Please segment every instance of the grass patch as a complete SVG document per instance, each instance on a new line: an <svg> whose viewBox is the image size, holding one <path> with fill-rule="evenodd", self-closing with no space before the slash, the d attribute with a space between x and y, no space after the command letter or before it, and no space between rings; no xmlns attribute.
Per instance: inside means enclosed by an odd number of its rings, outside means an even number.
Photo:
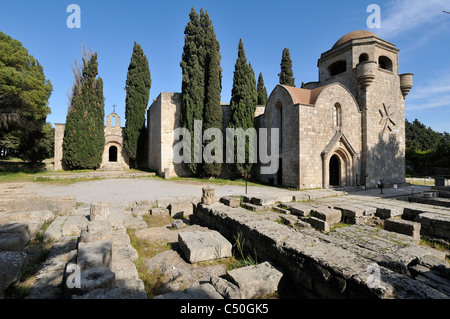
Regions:
<svg viewBox="0 0 450 319"><path fill-rule="evenodd" d="M138 272L139 278L143 281L144 285L148 298L152 298L159 294L160 287L164 284L164 274L158 270L148 271L145 264L145 260L151 258L160 253L164 251L173 249L170 243L166 243L161 241L149 241L138 238L135 234L135 229L127 229L127 234L129 235L131 244L136 250L138 254L139 258L135 261L135 265Z"/></svg>
<svg viewBox="0 0 450 319"><path fill-rule="evenodd" d="M424 239L420 239L419 245L423 245L436 249L445 253L446 255L446 260L450 265L450 244L446 244L437 242L435 241Z"/></svg>
<svg viewBox="0 0 450 319"><path fill-rule="evenodd" d="M335 231L336 229L350 226L350 224L342 223L344 222L340 222L335 224L331 226L330 227L330 232Z"/></svg>
<svg viewBox="0 0 450 319"><path fill-rule="evenodd" d="M145 214L147 215L142 216L143 220L146 222L148 227L161 227L165 226L173 224L172 223L173 219L170 215L164 216L153 216L149 214Z"/></svg>

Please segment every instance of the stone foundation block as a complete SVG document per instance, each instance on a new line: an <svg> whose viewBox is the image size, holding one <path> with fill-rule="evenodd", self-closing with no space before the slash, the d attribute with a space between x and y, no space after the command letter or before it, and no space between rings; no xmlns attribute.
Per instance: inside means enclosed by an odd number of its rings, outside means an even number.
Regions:
<svg viewBox="0 0 450 319"><path fill-rule="evenodd" d="M386 220L385 219L384 226L385 230L386 230L402 234L413 237L415 241L419 242L420 238L420 231L421 227L420 223L410 221L397 218L390 218Z"/></svg>
<svg viewBox="0 0 450 319"><path fill-rule="evenodd" d="M159 208L159 207L157 208L152 208L151 211L151 215L154 216L168 216L170 215L170 211L168 209L164 208Z"/></svg>
<svg viewBox="0 0 450 319"><path fill-rule="evenodd" d="M224 258L232 256L232 244L227 240L217 231L206 232L198 231L193 232L184 232L178 234L178 242L181 250L188 261L192 263L209 260Z"/></svg>
<svg viewBox="0 0 450 319"><path fill-rule="evenodd" d="M240 205L240 198L238 197L233 197L231 196L227 197L222 197L219 201L226 205L232 207L239 207Z"/></svg>
<svg viewBox="0 0 450 319"><path fill-rule="evenodd" d="M319 219L315 217L311 217L307 219L307 222L310 223L312 227L320 231L329 232L330 230L329 225L326 221Z"/></svg>
<svg viewBox="0 0 450 319"><path fill-rule="evenodd" d="M84 243L80 242L78 246L78 250L77 263L81 270L84 270L92 268L111 268L112 252L112 242L109 238L108 240L97 241L88 243Z"/></svg>
<svg viewBox="0 0 450 319"><path fill-rule="evenodd" d="M0 252L0 278L3 278L3 287L0 287L0 291L3 288L5 291L10 285L19 281L22 275L26 265L27 261L27 257L26 253L22 252L12 252L9 251L5 252Z"/></svg>
<svg viewBox="0 0 450 319"><path fill-rule="evenodd" d="M84 243L93 242L101 240L112 239L112 232L111 223L107 220L96 220L88 223L87 227L81 230L80 241Z"/></svg>
<svg viewBox="0 0 450 319"><path fill-rule="evenodd" d="M283 275L283 273L277 269L271 264L268 261L255 266L251 266L235 269L228 272L227 274L233 284L239 287L241 298L248 299L257 297L277 291L279 283Z"/></svg>
<svg viewBox="0 0 450 319"><path fill-rule="evenodd" d="M341 221L342 213L340 210L336 209L327 208L323 207L325 208L315 208L311 210L311 216L315 217L326 222L330 225L332 225L340 222Z"/></svg>
<svg viewBox="0 0 450 319"><path fill-rule="evenodd" d="M0 226L0 251L22 251L28 243L31 237L29 228L27 224L23 223L12 223L6 225Z"/></svg>
<svg viewBox="0 0 450 319"><path fill-rule="evenodd" d="M193 205L191 201L179 201L177 202L171 202L169 206L170 214L173 218L187 218L190 216L189 215L193 214Z"/></svg>

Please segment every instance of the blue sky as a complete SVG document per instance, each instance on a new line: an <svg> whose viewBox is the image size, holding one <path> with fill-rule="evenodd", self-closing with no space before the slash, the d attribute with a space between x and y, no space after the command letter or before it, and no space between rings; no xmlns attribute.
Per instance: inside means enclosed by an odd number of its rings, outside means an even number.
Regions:
<svg viewBox="0 0 450 319"><path fill-rule="evenodd" d="M400 73L414 73L414 86L406 101L406 118L411 121L416 118L439 132L450 131L450 14L444 14L442 10L450 11L450 1L446 0L351 0L329 1L280 0L276 1L236 0L145 0L112 1L66 0L25 0L9 1L1 0L0 21L0 31L18 39L43 66L47 78L51 80L54 89L49 102L52 111L47 120L52 123L64 123L67 111L68 96L73 80L71 68L75 59L81 61L81 47L85 42L88 49L98 52L99 74L104 79L105 113L110 114L114 103L117 107L116 111L124 122L126 73L130 61L134 40L140 44L148 58L152 79L150 102L162 92L181 92L181 72L180 63L184 41L184 30L192 6L198 13L202 7L209 12L221 47L223 75L222 102L229 102L239 39L243 39L246 54L257 76L261 71L269 94L277 84L282 50L286 47L290 50L297 85L318 79L317 61L321 53L328 51L341 36L353 30L370 30L399 47ZM69 29L65 22L70 14L65 11L71 3L81 6L81 29ZM366 8L372 3L381 6L381 29L369 29L366 22L369 15Z"/></svg>

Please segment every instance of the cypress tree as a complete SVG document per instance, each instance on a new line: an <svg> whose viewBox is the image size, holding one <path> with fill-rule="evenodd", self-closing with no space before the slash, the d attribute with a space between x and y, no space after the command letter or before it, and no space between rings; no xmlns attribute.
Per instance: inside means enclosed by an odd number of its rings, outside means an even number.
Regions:
<svg viewBox="0 0 450 319"><path fill-rule="evenodd" d="M98 71L97 54L95 53L87 57L83 57L83 67L79 78L73 86L72 97L67 116L63 144L63 159L69 169L95 169L99 167L102 161L102 157L105 143L104 130L104 110L103 81L99 76L97 79Z"/></svg>
<svg viewBox="0 0 450 319"><path fill-rule="evenodd" d="M295 88L295 78L292 76L294 75L292 69L292 61L290 57L290 53L288 48L284 48L280 65L281 67L281 72L278 74L279 78L279 83L283 85L294 86Z"/></svg>
<svg viewBox="0 0 450 319"><path fill-rule="evenodd" d="M200 23L205 35L204 40L204 44L201 49L204 51L205 67L205 94L203 118L203 131L212 128L222 129L222 123L221 88L222 70L220 64L221 55L220 54L220 45L216 38L215 32L208 14L201 10L200 17ZM205 159L202 165L202 175L205 177L217 177L221 174L222 165L221 161L206 164ZM207 144L213 145L213 141L209 141ZM219 144L223 144L221 140ZM220 160L222 160L222 156L220 156Z"/></svg>
<svg viewBox="0 0 450 319"><path fill-rule="evenodd" d="M191 163L187 165L193 174L206 177L215 176L219 176L221 172L221 163L194 163L194 153L203 153L204 146L209 145L210 141L204 145L197 145L194 142L194 120L202 120L203 124L202 131L211 128L222 128L222 111L220 101L222 70L220 66L220 45L216 38L215 32L208 13L201 9L199 16L192 7L189 17L191 17L185 29L185 44L183 50L181 65L182 69L182 109L180 117L180 122L181 126L188 129L191 134Z"/></svg>
<svg viewBox="0 0 450 319"><path fill-rule="evenodd" d="M247 64L247 60L242 39L240 39L238 50L238 57L236 61L234 73L230 104L231 110L231 118L228 127L236 129L241 127L244 131L254 127L253 120L257 102L256 82L254 72L250 64ZM235 143L235 148L234 152L235 160L231 167L242 177L246 177L251 171L252 165L249 161L249 157L250 151L256 151L251 149L252 145L246 139L245 146L245 163L237 163L237 143Z"/></svg>
<svg viewBox="0 0 450 319"><path fill-rule="evenodd" d="M210 49L210 51L207 72L206 93L205 97L203 130L214 128L222 129L222 109L220 100L221 86L221 79L220 56L218 48L217 49L218 43L214 40ZM212 176L217 177L220 175L222 167L221 161L224 157L220 155L220 161L211 163L203 163L202 169L202 173L204 177ZM220 145L223 143L220 140ZM208 142L212 144L212 141Z"/></svg>
<svg viewBox="0 0 450 319"><path fill-rule="evenodd" d="M180 125L191 132L191 139L190 143L191 149L191 161L187 165L191 171L195 175L200 173L200 165L194 163L194 153L202 150L195 149L194 136L194 120L202 120L203 116L204 92L204 81L205 79L204 70L201 65L200 52L200 44L203 40L203 34L198 15L193 7L189 15L190 19L185 28L185 43L183 49L182 60L180 64L182 71L182 98L180 120Z"/></svg>
<svg viewBox="0 0 450 319"><path fill-rule="evenodd" d="M259 105L266 105L268 98L266 87L265 87L262 73L260 73L258 78L257 87L257 96L258 94L257 103Z"/></svg>
<svg viewBox="0 0 450 319"><path fill-rule="evenodd" d="M125 116L126 120L125 129L124 144L125 148L128 153L130 160L134 163L134 167L137 167L138 150L145 145L140 145L144 135L145 129L145 112L149 99L151 84L151 76L147 57L144 54L143 50L140 45L134 42L133 52L128 70L126 84L126 99Z"/></svg>

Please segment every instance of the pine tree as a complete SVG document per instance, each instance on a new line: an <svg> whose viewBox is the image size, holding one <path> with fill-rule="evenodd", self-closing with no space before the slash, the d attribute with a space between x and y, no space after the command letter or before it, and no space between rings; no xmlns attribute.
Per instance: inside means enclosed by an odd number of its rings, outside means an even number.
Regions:
<svg viewBox="0 0 450 319"><path fill-rule="evenodd" d="M151 84L151 76L149 68L148 60L140 45L134 42L133 52L128 70L126 84L126 100L125 115L126 121L125 128L124 145L131 161L134 165L134 167L137 167L138 152L139 148L144 146L139 142L142 142L145 130L145 112L149 99Z"/></svg>
<svg viewBox="0 0 450 319"><path fill-rule="evenodd" d="M230 105L232 115L228 127L234 129L241 128L245 131L250 128L254 128L253 120L257 102L257 97L256 82L254 72L250 64L247 64L247 60L242 39L240 39L238 50L238 57L236 61L234 73ZM240 176L245 178L251 172L252 164L249 160L249 155L251 151L256 151L251 149L252 145L246 139L245 146L245 151L246 155L245 159L245 163L238 163L236 158L237 154L237 143L235 143L235 148L234 152L235 160L231 166Z"/></svg>
<svg viewBox="0 0 450 319"><path fill-rule="evenodd" d="M294 75L292 69L292 61L290 57L290 53L288 48L285 48L282 53L282 57L280 65L281 67L281 72L278 74L279 78L279 83L283 85L294 86L295 88L295 78L292 76Z"/></svg>
<svg viewBox="0 0 450 319"><path fill-rule="evenodd" d="M260 105L266 105L268 98L266 87L265 87L262 73L260 73L258 78L257 87L257 95L258 93L257 104Z"/></svg>
<svg viewBox="0 0 450 319"><path fill-rule="evenodd" d="M204 70L201 65L201 53L200 44L203 40L203 34L198 15L193 7L189 15L190 19L185 29L185 43L183 49L182 60L180 64L182 71L182 99L180 119L181 126L187 129L191 134L191 139L190 143L191 149L191 161L187 165L191 171L195 175L200 173L200 165L194 163L194 156L195 152L202 152L194 146L202 147L194 143L194 120L202 120L203 116L204 92L204 81L205 79Z"/></svg>
<svg viewBox="0 0 450 319"><path fill-rule="evenodd" d="M104 109L103 82L101 78L97 77L98 73L97 53L83 57L83 67L79 79L73 86L71 102L69 108L66 121L63 144L63 159L68 168L72 170L77 169L96 169L101 165L105 142L104 131Z"/></svg>

